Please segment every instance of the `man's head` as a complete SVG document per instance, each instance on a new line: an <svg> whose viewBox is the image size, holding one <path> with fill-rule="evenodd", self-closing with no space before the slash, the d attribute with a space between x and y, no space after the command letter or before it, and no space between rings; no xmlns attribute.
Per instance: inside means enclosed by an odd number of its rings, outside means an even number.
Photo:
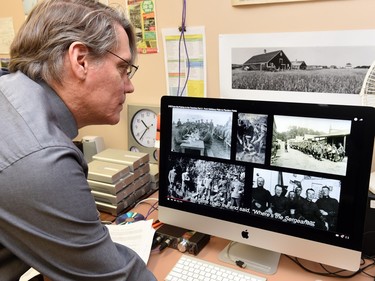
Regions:
<svg viewBox="0 0 375 281"><path fill-rule="evenodd" d="M257 180L257 186L259 187L263 187L265 182L264 178L260 177L258 177Z"/></svg>
<svg viewBox="0 0 375 281"><path fill-rule="evenodd" d="M118 122L125 98L125 94L135 91L127 75L135 61L137 52L133 27L122 12L104 5L98 1L86 0L45 0L38 3L28 17L16 36L11 46L9 68L11 72L21 71L33 80L43 80L52 87L67 105L75 117L79 127L94 124L114 124Z"/></svg>
<svg viewBox="0 0 375 281"><path fill-rule="evenodd" d="M322 189L322 196L324 197L328 197L330 192L330 190L328 186L323 186Z"/></svg>
<svg viewBox="0 0 375 281"><path fill-rule="evenodd" d="M283 187L280 185L276 185L275 188L275 195L279 197L281 196L283 191Z"/></svg>
<svg viewBox="0 0 375 281"><path fill-rule="evenodd" d="M315 194L315 193L314 189L310 188L309 187L306 191L306 199L309 201L313 201Z"/></svg>

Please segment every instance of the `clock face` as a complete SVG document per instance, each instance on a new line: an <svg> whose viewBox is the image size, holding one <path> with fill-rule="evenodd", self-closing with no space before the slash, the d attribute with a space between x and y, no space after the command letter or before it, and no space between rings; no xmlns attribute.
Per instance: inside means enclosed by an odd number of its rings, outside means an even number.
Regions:
<svg viewBox="0 0 375 281"><path fill-rule="evenodd" d="M144 147L154 147L155 143L157 126L157 114L153 111L149 109L141 109L135 113L131 121L131 132L133 136L137 143Z"/></svg>
<svg viewBox="0 0 375 281"><path fill-rule="evenodd" d="M156 150L154 150L153 155L154 159L158 161L159 159L158 160L159 156L159 152L156 148Z"/></svg>
<svg viewBox="0 0 375 281"><path fill-rule="evenodd" d="M135 152L140 152L138 148L135 146L131 146L130 149L130 151Z"/></svg>

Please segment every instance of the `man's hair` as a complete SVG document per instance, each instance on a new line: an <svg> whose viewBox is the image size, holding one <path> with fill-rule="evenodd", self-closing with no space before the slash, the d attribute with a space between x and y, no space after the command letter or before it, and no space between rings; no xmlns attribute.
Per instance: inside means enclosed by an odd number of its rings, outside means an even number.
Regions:
<svg viewBox="0 0 375 281"><path fill-rule="evenodd" d="M137 55L136 42L133 27L121 9L115 9L107 6L96 0L44 0L39 2L29 15L20 29L11 45L10 52L10 56L9 71L14 72L19 70L34 80L42 79L48 82L53 80L61 84L61 77L63 77L63 66L64 56L72 43L76 41L80 42L87 46L90 56L99 60L107 53L106 50L116 49L118 42L117 34L115 28L116 23L123 27L129 38L129 42L132 58L129 63L133 63Z"/></svg>

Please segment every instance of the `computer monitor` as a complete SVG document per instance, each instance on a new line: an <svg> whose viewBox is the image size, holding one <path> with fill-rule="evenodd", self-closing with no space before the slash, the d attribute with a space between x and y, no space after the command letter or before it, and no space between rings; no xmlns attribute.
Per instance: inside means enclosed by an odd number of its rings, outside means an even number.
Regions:
<svg viewBox="0 0 375 281"><path fill-rule="evenodd" d="M219 259L233 263L238 260L258 271L273 274L276 270L280 253L285 254L344 269L355 271L360 265L363 234L374 140L375 108L359 106L335 105L205 98L163 96L161 102L161 113L159 175L159 219L165 223L234 241L220 255Z"/></svg>

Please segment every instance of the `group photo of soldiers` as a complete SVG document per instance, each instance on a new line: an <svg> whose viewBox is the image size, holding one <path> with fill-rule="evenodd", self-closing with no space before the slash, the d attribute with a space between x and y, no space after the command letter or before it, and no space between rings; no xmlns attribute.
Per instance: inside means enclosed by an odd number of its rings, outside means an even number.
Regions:
<svg viewBox="0 0 375 281"><path fill-rule="evenodd" d="M310 155L316 159L321 161L324 159L335 162L341 162L345 157L345 149L342 143L338 142L337 144L333 143L329 143L325 140L321 141L310 139L311 140L299 141L289 140L289 147L300 151L308 155Z"/></svg>
<svg viewBox="0 0 375 281"><path fill-rule="evenodd" d="M172 115L172 151L194 155L206 156L224 159L230 159L230 147L232 132L232 112L226 112L218 110L208 110L184 108L173 108ZM203 145L204 149L204 153L200 150Z"/></svg>
<svg viewBox="0 0 375 281"><path fill-rule="evenodd" d="M298 169L309 171L326 173L328 170L330 174L341 175L346 175L348 158L347 151L347 145L349 141L351 128L351 120L326 119L320 118L311 118L288 116L274 116L274 121L272 139L271 160L271 164L275 166Z"/></svg>
<svg viewBox="0 0 375 281"><path fill-rule="evenodd" d="M336 231L339 206L339 201L341 189L341 182L337 180L302 175L263 169L254 169L252 196L252 214L267 217L289 223L298 224L328 231Z"/></svg>
<svg viewBox="0 0 375 281"><path fill-rule="evenodd" d="M170 168L168 178L168 196L172 198L213 207L241 211L245 206L243 201L245 190L245 167L240 165L236 165L196 159L175 157L170 156Z"/></svg>
<svg viewBox="0 0 375 281"><path fill-rule="evenodd" d="M267 125L267 115L244 113L238 113L237 127L236 150L236 160L245 162L254 163L264 164L265 160L266 147Z"/></svg>

